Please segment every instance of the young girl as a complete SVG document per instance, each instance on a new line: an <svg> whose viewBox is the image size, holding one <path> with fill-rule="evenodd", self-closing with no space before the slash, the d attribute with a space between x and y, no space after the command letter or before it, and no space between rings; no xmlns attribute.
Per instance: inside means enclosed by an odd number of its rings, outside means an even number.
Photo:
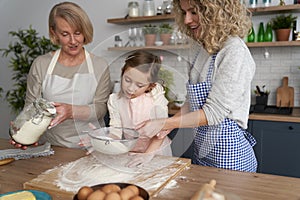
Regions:
<svg viewBox="0 0 300 200"><path fill-rule="evenodd" d="M165 92L163 87L158 82L158 74L161 64L160 58L148 52L142 51L137 51L127 57L121 73L121 88L120 92L111 94L108 101L108 108L110 116L110 126L115 127L122 127L135 129L137 125L146 120L168 117L168 101L164 95ZM149 138L144 135L140 135L136 145L132 151L133 152L137 153L136 160L131 162L131 165L140 164L151 159L155 154L171 156L172 155L169 138L159 139L157 137ZM146 156L151 154L150 158ZM147 153L145 154L139 154L140 153Z"/></svg>

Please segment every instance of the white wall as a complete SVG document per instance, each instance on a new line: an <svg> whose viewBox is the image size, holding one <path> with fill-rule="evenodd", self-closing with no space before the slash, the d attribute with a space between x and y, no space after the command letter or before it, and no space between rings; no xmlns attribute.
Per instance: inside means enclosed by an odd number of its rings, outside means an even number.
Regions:
<svg viewBox="0 0 300 200"><path fill-rule="evenodd" d="M85 9L93 22L95 32L94 41L87 48L96 54L104 56L111 64L112 80L118 80L119 76L119 67L123 64L123 60L119 59L125 52L109 52L105 50L109 46L113 46L114 35L121 35L124 42L127 42L126 31L131 25L117 25L105 23L108 18L124 17L127 12L127 5L130 0L73 0ZM255 85L267 85L271 91L269 104L275 104L275 89L281 85L281 78L284 76L289 76L290 80L289 84L295 88L295 105L299 107L300 103L299 96L300 98L300 71L298 68L300 61L299 59L300 47L291 47L280 48L275 47L267 49L271 55L270 59L263 58L264 48L253 48L251 51L255 59L257 66L256 76L252 85L254 90ZM28 28L30 25L40 33L40 35L48 36L48 32L47 21L49 12L52 6L61 1L53 0L0 0L0 48L6 48L11 40L8 35L8 31L15 31L21 28ZM178 60L177 54L186 54L180 50L169 52L157 52L157 54L164 56L165 65L174 67L176 74L176 90L184 93L184 82L186 78L186 62ZM0 126L1 128L0 137L8 138L8 132L9 122L16 117L11 113L7 103L3 99L0 103ZM0 86L6 91L12 88L13 83L11 80L11 69L7 68L9 59L0 57ZM156 6L161 4L162 0L155 0ZM255 20L255 24L259 24L260 18ZM140 8L143 1L139 0Z"/></svg>

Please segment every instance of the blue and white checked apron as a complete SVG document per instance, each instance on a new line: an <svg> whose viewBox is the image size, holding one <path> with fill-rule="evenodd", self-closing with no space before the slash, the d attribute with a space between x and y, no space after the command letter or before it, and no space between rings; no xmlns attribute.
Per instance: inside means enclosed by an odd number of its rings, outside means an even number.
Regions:
<svg viewBox="0 0 300 200"><path fill-rule="evenodd" d="M252 135L242 128L233 120L226 118L218 125L209 126L208 125L195 128L194 148L193 163L195 164L235 170L251 172L255 172L257 168L257 161L252 147L256 144L256 140ZM212 83L212 78L213 70L216 54L212 56L206 80L207 81L194 84L187 83L187 91L189 98L192 111L198 110L202 108L210 91Z"/></svg>

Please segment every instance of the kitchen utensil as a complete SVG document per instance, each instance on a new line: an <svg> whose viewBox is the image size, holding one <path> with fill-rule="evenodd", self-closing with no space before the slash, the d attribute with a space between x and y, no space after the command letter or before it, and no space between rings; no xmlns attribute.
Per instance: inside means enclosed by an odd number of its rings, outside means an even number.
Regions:
<svg viewBox="0 0 300 200"><path fill-rule="evenodd" d="M87 132L91 138L91 142L93 149L102 153L107 154L121 154L129 152L135 145L139 136L138 132L132 129L125 128L107 127L103 127L105 128L96 129L92 131Z"/></svg>
<svg viewBox="0 0 300 200"><path fill-rule="evenodd" d="M12 158L8 158L0 160L0 166L3 165L8 164L14 161L16 159Z"/></svg>
<svg viewBox="0 0 300 200"><path fill-rule="evenodd" d="M288 85L288 77L283 77L282 82L282 86L278 88L277 89L276 102L276 106L279 107L293 107L294 105L294 88L289 86Z"/></svg>
<svg viewBox="0 0 300 200"><path fill-rule="evenodd" d="M109 182L123 182L135 184L140 186L147 190L150 196L154 196L157 194L172 180L191 165L191 159L162 156L157 156L157 164L161 163L173 161L171 165L160 167L156 170L146 173L141 173L137 174L123 172L114 170L106 166L101 166L101 163L96 162L93 155L89 156L85 156L75 161L68 163L65 165L59 165L41 173L41 174L34 178L24 183L23 186L26 189L40 189L48 193L55 199L72 199L79 188L87 184L81 184L81 177L87 177L86 168L87 167L80 165L84 162L89 164L89 168L92 165L96 166L98 163L100 171L99 170L100 175L95 175L99 173L96 173L92 178L88 178L89 182L96 182L92 185L103 184ZM81 186L78 188L72 183L69 190L65 190L57 185L58 181L61 180L63 174L67 173L65 170L68 165L74 166L75 173L73 170L68 171L74 173L68 174L72 177L71 182L77 181L75 182ZM70 178L68 178L66 183L70 183ZM152 161L149 165L149 167L153 166ZM82 166L82 168L78 168L78 165Z"/></svg>

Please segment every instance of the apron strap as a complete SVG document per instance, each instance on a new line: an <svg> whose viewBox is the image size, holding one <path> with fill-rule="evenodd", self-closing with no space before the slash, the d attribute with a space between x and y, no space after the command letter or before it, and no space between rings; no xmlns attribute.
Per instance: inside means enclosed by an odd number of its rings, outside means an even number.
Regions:
<svg viewBox="0 0 300 200"><path fill-rule="evenodd" d="M49 65L47 72L47 74L50 74L51 75L53 71L59 57L61 49L58 49L55 53ZM94 73L94 70L91 58L89 53L85 49L85 55L88 68L89 73L92 74Z"/></svg>
<svg viewBox="0 0 300 200"><path fill-rule="evenodd" d="M52 74L54 67L58 59L61 49L58 49L55 53L49 65L47 72L47 74Z"/></svg>
<svg viewBox="0 0 300 200"><path fill-rule="evenodd" d="M89 53L87 53L89 52L85 50L85 55L87 63L88 69L90 74L93 74L94 72L94 70L91 58Z"/></svg>

